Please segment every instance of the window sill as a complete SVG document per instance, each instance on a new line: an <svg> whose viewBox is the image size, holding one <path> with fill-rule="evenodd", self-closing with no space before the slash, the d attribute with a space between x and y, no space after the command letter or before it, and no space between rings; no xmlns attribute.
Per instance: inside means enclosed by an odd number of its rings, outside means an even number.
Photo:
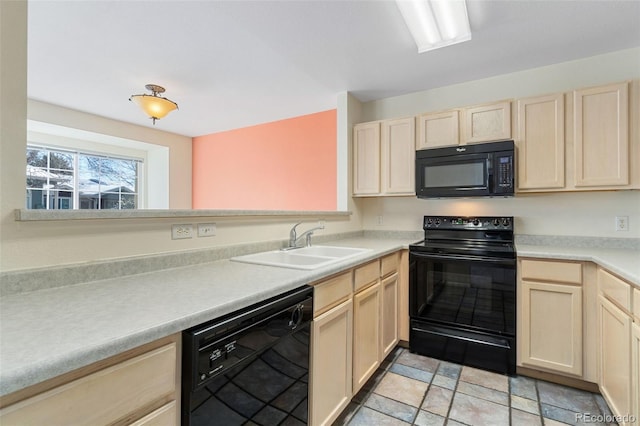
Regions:
<svg viewBox="0 0 640 426"><path fill-rule="evenodd" d="M191 218L196 217L219 218L229 218L240 217L246 218L293 217L347 217L351 215L352 211L302 211L258 210L165 210L161 209L119 210L43 210L15 209L15 220L20 222L33 221L87 220L120 219Z"/></svg>

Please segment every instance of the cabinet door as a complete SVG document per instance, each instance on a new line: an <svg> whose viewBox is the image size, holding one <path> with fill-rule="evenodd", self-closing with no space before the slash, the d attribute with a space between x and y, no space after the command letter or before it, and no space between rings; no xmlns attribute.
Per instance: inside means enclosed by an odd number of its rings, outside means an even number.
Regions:
<svg viewBox="0 0 640 426"><path fill-rule="evenodd" d="M310 422L312 426L325 425L331 425L350 401L352 396L352 351L353 309L351 298L314 319L312 326L311 358L310 367L311 372L310 391Z"/></svg>
<svg viewBox="0 0 640 426"><path fill-rule="evenodd" d="M521 336L522 364L540 367L578 376L582 375L582 290L579 286L522 281Z"/></svg>
<svg viewBox="0 0 640 426"><path fill-rule="evenodd" d="M599 366L600 388L614 415L625 415L630 413L631 407L631 318L611 302L599 295L598 309L599 335Z"/></svg>
<svg viewBox="0 0 640 426"><path fill-rule="evenodd" d="M176 385L176 367L177 343L172 343L94 373L7 407L0 410L0 422L3 426L16 425L108 425L124 418L163 398L173 395Z"/></svg>
<svg viewBox="0 0 640 426"><path fill-rule="evenodd" d="M392 194L415 195L415 119L412 117L405 119L390 120L382 122L381 159L381 171L382 185L381 192L384 194Z"/></svg>
<svg viewBox="0 0 640 426"><path fill-rule="evenodd" d="M365 123L354 126L353 145L353 195L372 195L380 193L380 122L374 122L372 123Z"/></svg>
<svg viewBox="0 0 640 426"><path fill-rule="evenodd" d="M380 282L377 283L354 295L354 324L353 347L353 394L357 393L375 371L379 365L379 360L380 336L379 332L380 310Z"/></svg>
<svg viewBox="0 0 640 426"><path fill-rule="evenodd" d="M564 94L560 94L517 100L517 129L516 144L518 151L518 189L540 189L563 188L565 184L565 140L564 117Z"/></svg>
<svg viewBox="0 0 640 426"><path fill-rule="evenodd" d="M410 321L409 312L409 250L402 250L400 254L399 271L398 270L399 278L399 294L398 299L399 329L399 339L408 342L409 340Z"/></svg>
<svg viewBox="0 0 640 426"><path fill-rule="evenodd" d="M459 112L456 110L443 112L437 113L422 114L418 118L418 127L419 125L418 137L416 141L416 150L452 146L457 146L459 143Z"/></svg>
<svg viewBox="0 0 640 426"><path fill-rule="evenodd" d="M398 273L395 273L381 281L381 289L380 331L381 335L380 362L393 350L399 341L398 306L399 284L399 278Z"/></svg>
<svg viewBox="0 0 640 426"><path fill-rule="evenodd" d="M464 109L464 139L465 143L477 143L511 138L511 106L509 101L508 101L470 107Z"/></svg>
<svg viewBox="0 0 640 426"><path fill-rule="evenodd" d="M640 323L635 322L632 326L632 409L631 413L638 419L640 419Z"/></svg>
<svg viewBox="0 0 640 426"><path fill-rule="evenodd" d="M583 187L614 186L629 185L629 138L628 115L628 83L624 83L574 91L575 170L576 178L575 186Z"/></svg>

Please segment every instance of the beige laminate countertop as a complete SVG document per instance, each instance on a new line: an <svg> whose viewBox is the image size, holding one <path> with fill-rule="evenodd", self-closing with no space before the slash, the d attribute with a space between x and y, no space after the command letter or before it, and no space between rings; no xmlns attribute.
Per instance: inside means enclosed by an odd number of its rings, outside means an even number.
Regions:
<svg viewBox="0 0 640 426"><path fill-rule="evenodd" d="M5 395L141 345L175 333L341 271L406 247L414 241L391 239L353 238L339 240L325 245L367 248L371 251L344 261L310 271L248 264L225 260L62 287L0 297L0 395Z"/></svg>
<svg viewBox="0 0 640 426"><path fill-rule="evenodd" d="M590 247L574 247L547 245L538 245L516 244L516 249L518 257L527 257L585 261L591 261L628 281L637 288L640 288L640 250Z"/></svg>
<svg viewBox="0 0 640 426"><path fill-rule="evenodd" d="M309 271L247 264L225 260L103 280L0 297L0 395L5 395L141 345L175 333L349 268L403 248L417 240L359 237L327 242L322 244L371 249L367 253L329 266ZM592 261L621 276L640 288L640 250L604 249L517 244L518 256Z"/></svg>

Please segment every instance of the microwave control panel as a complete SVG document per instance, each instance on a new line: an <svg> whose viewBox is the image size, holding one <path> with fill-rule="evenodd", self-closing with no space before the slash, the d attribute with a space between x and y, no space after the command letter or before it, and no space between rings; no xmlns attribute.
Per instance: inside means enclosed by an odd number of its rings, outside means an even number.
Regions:
<svg viewBox="0 0 640 426"><path fill-rule="evenodd" d="M497 170L494 172L496 176L496 188L499 193L501 189L504 191L510 191L513 187L513 156L510 154L496 154L496 160Z"/></svg>

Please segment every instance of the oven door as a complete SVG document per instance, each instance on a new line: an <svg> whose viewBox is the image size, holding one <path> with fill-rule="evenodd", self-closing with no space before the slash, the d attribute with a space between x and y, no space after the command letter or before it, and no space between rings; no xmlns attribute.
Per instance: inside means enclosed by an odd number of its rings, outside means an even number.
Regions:
<svg viewBox="0 0 640 426"><path fill-rule="evenodd" d="M469 330L511 336L515 336L516 310L516 259L510 259L410 252L410 315L412 320L423 321L438 325L457 327Z"/></svg>
<svg viewBox="0 0 640 426"><path fill-rule="evenodd" d="M488 153L480 153L478 154L469 154L441 157L428 157L424 158L416 157L416 193L419 198L486 196L491 194L491 165Z"/></svg>

